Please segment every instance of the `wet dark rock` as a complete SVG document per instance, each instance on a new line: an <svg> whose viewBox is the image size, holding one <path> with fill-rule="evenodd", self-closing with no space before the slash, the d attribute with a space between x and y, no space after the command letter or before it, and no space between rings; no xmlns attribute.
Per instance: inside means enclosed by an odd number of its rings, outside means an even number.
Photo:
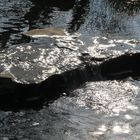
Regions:
<svg viewBox="0 0 140 140"><path fill-rule="evenodd" d="M75 68L82 63L80 59L79 60L80 53L77 51L73 51L68 48L59 48L56 46L47 46L44 44L30 43L25 45L21 45L6 50L5 54L3 53L1 54L0 63L1 61L0 67L1 73L0 75L3 76L9 77L13 77L13 80L23 83L34 83L42 81L53 75L62 73L68 70L74 69Z"/></svg>
<svg viewBox="0 0 140 140"><path fill-rule="evenodd" d="M37 35L41 32L41 35L45 33L49 37L41 38L40 42L39 40L32 42L24 44L17 45L2 51L0 55L0 106L5 109L14 108L20 108L38 106L42 106L43 103L52 101L60 96L64 93L75 88L90 79L93 75L89 67L85 65L84 58L83 60L80 58L84 57L84 51L82 54L78 46L81 43L74 37L68 36L62 31L64 30L51 28L43 30L44 29L30 31L24 35L28 36L32 38L34 34ZM57 37L50 37L57 34ZM61 34L63 37L62 39Z"/></svg>
<svg viewBox="0 0 140 140"><path fill-rule="evenodd" d="M140 63L139 65L140 59L140 53L133 53L135 54L131 53L133 54L125 54L121 56L108 60L101 64L101 72L102 76L107 78L108 79L122 79L128 77L139 77L140 75Z"/></svg>

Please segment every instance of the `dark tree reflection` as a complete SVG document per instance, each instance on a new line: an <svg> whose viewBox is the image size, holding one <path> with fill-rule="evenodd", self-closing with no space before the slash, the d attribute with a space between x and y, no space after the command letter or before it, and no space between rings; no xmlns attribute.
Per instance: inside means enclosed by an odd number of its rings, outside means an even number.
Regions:
<svg viewBox="0 0 140 140"><path fill-rule="evenodd" d="M140 7L140 1L138 0L109 0L109 1L114 8L118 11L126 12L130 14L134 14L132 13L139 11Z"/></svg>
<svg viewBox="0 0 140 140"><path fill-rule="evenodd" d="M84 24L85 17L87 14L89 10L89 0L83 0L79 1L73 0L68 0L66 3L65 0L58 0L60 1L54 0L50 0L52 1L46 0L41 1L37 0L31 0L31 1L34 5L26 15L25 16L25 20L26 18L29 22L29 29L37 28L35 26L35 25L37 22L41 22L43 24L52 24L48 21L53 17L49 16L54 12L53 8L56 7L61 11L69 11L71 9L73 11L72 20L68 25L69 32L70 31L77 31L81 25L83 22Z"/></svg>
<svg viewBox="0 0 140 140"><path fill-rule="evenodd" d="M0 38L4 38L2 39L0 39L0 44L1 48L5 47L8 39L9 39L10 35L10 32L6 31L8 32L4 32L0 33Z"/></svg>
<svg viewBox="0 0 140 140"><path fill-rule="evenodd" d="M83 24L85 20L85 18L89 11L89 0L82 0L76 4L73 10L73 19L72 20L69 24L69 31L76 31L80 28L81 24Z"/></svg>
<svg viewBox="0 0 140 140"><path fill-rule="evenodd" d="M7 5L2 2L1 3L0 9L1 14L0 19L1 17L0 30L0 46L1 48L8 47L14 44L19 44L25 42L23 38L22 37L21 32L25 32L25 31L37 28L45 28L50 26L61 27L68 29L70 30L68 31L77 31L81 25L82 24L84 23L85 17L87 15L89 8L89 0L67 0L69 1L61 0L30 0L23 2L21 1L23 0L17 0L17 2L14 2L14 0L10 0L12 1L7 1ZM68 13L69 15L66 14ZM62 15L64 14L65 16Z"/></svg>
<svg viewBox="0 0 140 140"><path fill-rule="evenodd" d="M43 1L37 0L29 0L34 4L36 5L34 6L38 6L43 9L41 10L45 10L43 8L47 7L45 6L50 7L57 7L61 10L64 11L68 11L66 10L72 9L75 3L75 0L68 0L67 2L64 0L58 0L60 1L56 0L50 0L52 1L48 0L41 0Z"/></svg>
<svg viewBox="0 0 140 140"><path fill-rule="evenodd" d="M61 11L67 11L73 8L75 3L75 0L70 0L66 2L64 1L66 0L58 0L60 1L54 0L41 0L43 1L35 0L31 0L31 1L34 5L30 10L25 16L25 19L27 19L29 23L29 29L36 28L35 26L37 22L38 24L39 22L45 25L50 24L49 19L53 18L49 15L54 12L53 8L56 7Z"/></svg>

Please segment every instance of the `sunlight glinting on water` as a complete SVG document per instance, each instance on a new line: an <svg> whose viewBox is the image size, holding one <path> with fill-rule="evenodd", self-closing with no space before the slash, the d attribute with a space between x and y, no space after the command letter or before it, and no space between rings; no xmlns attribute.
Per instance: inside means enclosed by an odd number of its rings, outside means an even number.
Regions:
<svg viewBox="0 0 140 140"><path fill-rule="evenodd" d="M89 135L93 135L94 137L97 136L101 136L107 134L108 131L112 131L112 133L117 135L120 134L127 134L131 133L131 129L129 123L117 122L116 121L113 125L108 127L109 126L103 125L99 126L96 131L93 132L89 132Z"/></svg>
<svg viewBox="0 0 140 140"><path fill-rule="evenodd" d="M101 82L87 83L86 88L84 89L81 88L75 91L79 93L79 95L77 99L77 104L80 106L82 106L88 109L89 108L93 110L96 110L96 112L106 112L107 114L114 115L118 115L122 112L126 112L129 110L133 111L134 112L138 112L138 107L134 105L132 101L130 103L130 99L131 99L138 94L139 87L138 87L134 85L130 82L126 82L110 81L109 83L107 82Z"/></svg>
<svg viewBox="0 0 140 140"><path fill-rule="evenodd" d="M113 39L105 37L94 37L92 38L93 42L93 46L89 46L88 49L88 50L91 55L92 56L97 57L101 57L114 56L116 56L114 57L119 56L125 53L138 52L140 52L140 41L135 39Z"/></svg>
<svg viewBox="0 0 140 140"><path fill-rule="evenodd" d="M131 115L127 114L123 117L125 117L125 119L130 120L134 119L133 118Z"/></svg>
<svg viewBox="0 0 140 140"><path fill-rule="evenodd" d="M24 77L28 78L31 77L29 73L33 73L31 75L35 76L33 80L33 81L41 79L44 80L53 74L56 73L58 74L69 69L71 67L70 66L74 68L76 66L80 64L81 64L81 60L79 58L81 55L79 51L79 46L83 48L83 42L77 38L81 35L77 33L73 35L68 35L70 34L66 33L66 36L54 36L50 37L52 42L46 42L48 43L46 46L45 42L38 44L40 43L33 42L28 44L18 45L15 47L8 48L6 53L1 57L0 62L4 62L5 63L1 63L1 65L3 69L0 71L7 71L10 73L11 71L17 75L19 76L19 81L20 79L20 73L24 72ZM52 44L54 45L50 46L49 47L49 43ZM23 81L24 78L21 80Z"/></svg>
<svg viewBox="0 0 140 140"><path fill-rule="evenodd" d="M112 126L112 130L114 134L124 134L122 133L126 134L131 132L130 126L129 123L116 123Z"/></svg>

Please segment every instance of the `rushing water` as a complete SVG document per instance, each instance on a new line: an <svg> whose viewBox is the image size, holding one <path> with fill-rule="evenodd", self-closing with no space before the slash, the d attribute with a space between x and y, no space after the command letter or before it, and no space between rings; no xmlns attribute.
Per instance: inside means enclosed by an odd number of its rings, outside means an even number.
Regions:
<svg viewBox="0 0 140 140"><path fill-rule="evenodd" d="M70 96L64 96L59 98L47 107L46 106L39 110L21 110L17 112L9 111L0 111L0 140L7 140L9 139L14 140L92 140L140 140L140 82L131 78L121 80L87 82L80 87L71 91ZM134 52L139 52L140 46L140 27L139 4L138 0L122 3L118 0L110 2L109 0L70 0L66 2L63 0L58 1L52 0L41 0L43 1L35 0L0 0L0 45L1 51L7 47L14 47L18 44L25 42L25 41L22 37L21 33L35 28L58 27L66 29L68 32L73 33L78 32L81 34L80 38L91 55L100 57L117 56L124 53L133 51Z"/></svg>

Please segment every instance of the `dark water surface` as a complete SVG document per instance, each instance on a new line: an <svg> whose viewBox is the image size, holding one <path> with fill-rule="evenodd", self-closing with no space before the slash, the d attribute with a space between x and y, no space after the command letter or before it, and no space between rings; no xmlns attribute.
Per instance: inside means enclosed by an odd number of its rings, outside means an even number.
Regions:
<svg viewBox="0 0 140 140"><path fill-rule="evenodd" d="M8 111L0 111L0 140L78 140L140 140L140 80L135 80L131 78L120 80L114 80L87 82L70 92L72 96L64 96L57 99L47 107L45 106L38 110L19 110L18 112ZM100 57L119 56L122 54L130 52L140 52L140 11L139 13L140 4L138 0L133 1L131 0L115 0L70 0L66 1L62 0L57 1L55 0L15 0L0 0L0 45L1 51L7 48L16 46L16 44L24 43L25 41L22 37L22 33L29 30L38 28L55 27L63 28L72 34L76 33L76 32L81 34L80 39L92 57Z"/></svg>

